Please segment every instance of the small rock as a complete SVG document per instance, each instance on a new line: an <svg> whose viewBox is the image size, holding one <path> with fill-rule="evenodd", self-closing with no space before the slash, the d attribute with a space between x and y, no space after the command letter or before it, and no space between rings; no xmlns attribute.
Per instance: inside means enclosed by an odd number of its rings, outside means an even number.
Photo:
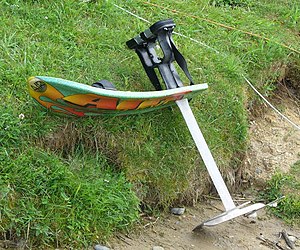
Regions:
<svg viewBox="0 0 300 250"><path fill-rule="evenodd" d="M254 212L250 214L246 217L253 219L257 219L257 215L258 217L257 212Z"/></svg>
<svg viewBox="0 0 300 250"><path fill-rule="evenodd" d="M171 213L177 215L181 215L185 212L185 208L172 208L171 211Z"/></svg>
<svg viewBox="0 0 300 250"><path fill-rule="evenodd" d="M175 224L178 225L180 224L180 221L176 221Z"/></svg>
<svg viewBox="0 0 300 250"><path fill-rule="evenodd" d="M291 242L294 243L298 240L297 239L295 236L289 235L288 237Z"/></svg>
<svg viewBox="0 0 300 250"><path fill-rule="evenodd" d="M160 246L153 246L152 250L164 250L164 248Z"/></svg>
<svg viewBox="0 0 300 250"><path fill-rule="evenodd" d="M109 250L111 249L105 246L99 245L95 245L94 248L94 250Z"/></svg>
<svg viewBox="0 0 300 250"><path fill-rule="evenodd" d="M256 168L255 171L256 174L258 175L262 174L263 170L262 172L261 168Z"/></svg>

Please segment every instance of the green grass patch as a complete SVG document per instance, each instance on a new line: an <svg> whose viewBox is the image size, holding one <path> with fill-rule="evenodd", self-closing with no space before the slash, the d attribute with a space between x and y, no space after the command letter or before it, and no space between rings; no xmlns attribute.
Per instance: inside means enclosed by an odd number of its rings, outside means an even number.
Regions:
<svg viewBox="0 0 300 250"><path fill-rule="evenodd" d="M60 149L55 146L56 154L50 152L46 149L35 147L44 143L38 142L42 139L49 140L45 135L52 132L53 127L45 112L30 113L25 110L17 110L13 105L2 105L0 109L0 208L1 223L0 228L0 238L14 240L25 239L27 247L35 247L43 245L60 247L69 246L81 247L90 245L94 242L104 241L117 231L127 230L138 219L139 209L139 201L132 189L132 185L126 180L125 175L115 170L111 161L100 151L90 155L88 151L83 152L84 146L80 141L78 147L71 145ZM52 122L55 117L50 118ZM71 153L74 157L70 158Z"/></svg>
<svg viewBox="0 0 300 250"><path fill-rule="evenodd" d="M103 158L97 161L85 160L74 160L70 163L62 161L55 155L36 148L29 148L23 152L19 152L17 156L1 154L0 198L1 224L0 231L4 234L9 235L11 239L25 238L28 245L32 247L43 245L62 247L71 245L79 247L83 245L87 246L94 242L103 241L117 230L126 230L138 219L138 200L132 191L131 186L122 174L117 174L108 169Z"/></svg>
<svg viewBox="0 0 300 250"><path fill-rule="evenodd" d="M267 183L267 187L263 195L268 201L272 201L280 197L285 196L279 203L277 207L271 210L275 215L283 219L292 224L300 225L300 165L300 161L299 161L293 165L289 173L276 173Z"/></svg>

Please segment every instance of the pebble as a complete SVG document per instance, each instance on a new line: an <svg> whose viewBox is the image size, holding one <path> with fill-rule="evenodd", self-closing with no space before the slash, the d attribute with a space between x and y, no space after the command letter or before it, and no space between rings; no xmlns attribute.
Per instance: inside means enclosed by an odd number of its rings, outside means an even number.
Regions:
<svg viewBox="0 0 300 250"><path fill-rule="evenodd" d="M105 246L99 245L95 245L94 248L94 250L109 250L111 249Z"/></svg>
<svg viewBox="0 0 300 250"><path fill-rule="evenodd" d="M177 215L181 215L185 212L185 208L172 208L171 211L171 213Z"/></svg>
<svg viewBox="0 0 300 250"><path fill-rule="evenodd" d="M262 174L263 170L262 172L261 168L256 168L255 173L259 175L260 174Z"/></svg>
<svg viewBox="0 0 300 250"><path fill-rule="evenodd" d="M294 236L288 236L289 240L293 243L295 243L297 240L298 239Z"/></svg>
<svg viewBox="0 0 300 250"><path fill-rule="evenodd" d="M160 246L153 246L152 250L164 250L164 248Z"/></svg>
<svg viewBox="0 0 300 250"><path fill-rule="evenodd" d="M254 212L250 214L249 213L248 218L254 219L257 219L257 215L258 217L257 212Z"/></svg>

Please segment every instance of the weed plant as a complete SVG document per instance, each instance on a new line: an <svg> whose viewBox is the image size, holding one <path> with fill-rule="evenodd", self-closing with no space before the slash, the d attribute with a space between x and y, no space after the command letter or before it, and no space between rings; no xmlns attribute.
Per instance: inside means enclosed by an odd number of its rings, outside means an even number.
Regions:
<svg viewBox="0 0 300 250"><path fill-rule="evenodd" d="M277 216L292 224L296 224L300 225L300 160L291 167L290 173L286 174L279 172L277 173L268 181L266 190L264 191L263 195L268 201L272 201L283 196L285 197L279 202L277 209L272 209L272 212Z"/></svg>
<svg viewBox="0 0 300 250"><path fill-rule="evenodd" d="M153 22L172 17L177 25L176 31L194 38L214 48L209 49L182 37L174 35L175 43L186 58L195 83L209 82L209 90L190 101L192 108L226 181L234 187L235 173L240 166L243 154L247 148L247 130L248 126L246 105L250 96L241 74L247 75L264 93L273 88L263 85L265 80L278 74L273 65L279 62L283 64L299 59L297 54L277 44L284 43L299 50L299 3L295 1L251 1L251 5L233 8L213 6L209 0L176 1L166 0L163 5L182 11L266 36L277 42L266 41L194 18L147 5L140 1L77 1L73 0L55 1L42 0L38 1L0 0L0 91L1 95L0 118L0 199L0 231L2 238L14 240L25 239L27 245L81 246L88 245L93 241L105 241L114 231L125 229L137 220L138 202L146 206L165 208L181 202L194 203L199 195L210 187L206 172L180 113L176 108L163 110L141 115L122 117L102 117L83 119L55 116L34 103L27 93L26 77L40 75L59 77L87 84L106 79L114 83L118 89L136 91L153 89L134 52L126 48L125 42L150 25L116 8L114 2Z"/></svg>

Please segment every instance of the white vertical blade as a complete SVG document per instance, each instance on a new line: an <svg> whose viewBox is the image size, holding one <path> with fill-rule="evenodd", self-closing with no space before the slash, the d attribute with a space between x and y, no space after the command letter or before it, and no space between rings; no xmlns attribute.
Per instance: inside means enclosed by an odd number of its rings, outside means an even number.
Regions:
<svg viewBox="0 0 300 250"><path fill-rule="evenodd" d="M187 99L177 100L176 102L183 116L191 134L201 156L211 178L215 186L224 206L226 211L228 211L235 208L235 205L229 192L227 187L215 162L206 142L200 129L190 107Z"/></svg>

